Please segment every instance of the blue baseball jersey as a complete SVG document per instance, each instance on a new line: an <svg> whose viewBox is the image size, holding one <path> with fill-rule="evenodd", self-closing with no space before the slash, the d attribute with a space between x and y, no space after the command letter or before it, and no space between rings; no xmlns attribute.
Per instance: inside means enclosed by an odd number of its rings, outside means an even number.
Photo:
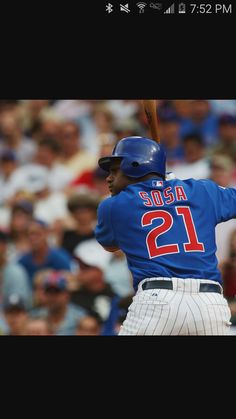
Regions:
<svg viewBox="0 0 236 419"><path fill-rule="evenodd" d="M211 180L196 180L192 179L182 180L176 179L164 181L156 179L151 179L146 181L130 185L118 194L106 199L98 206L98 222L95 230L95 234L98 242L105 247L119 247L126 255L129 268L133 276L135 290L142 279L154 277L168 277L206 279L222 282L220 272L217 267L218 263L216 256L215 226L236 216L236 189L220 187Z"/></svg>

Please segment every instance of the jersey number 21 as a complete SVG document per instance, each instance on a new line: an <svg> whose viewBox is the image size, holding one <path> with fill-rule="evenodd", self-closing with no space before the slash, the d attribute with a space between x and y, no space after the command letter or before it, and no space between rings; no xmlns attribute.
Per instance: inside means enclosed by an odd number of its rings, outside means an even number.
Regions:
<svg viewBox="0 0 236 419"><path fill-rule="evenodd" d="M152 229L147 235L146 239L146 243L150 259L151 258L169 254L179 253L179 246L177 243L157 246L157 240L159 236L165 233L170 230L172 226L174 221L172 215L168 212L164 210L158 210L146 212L143 216L141 221L142 227L148 226L152 224L155 219L162 219L163 221L161 225ZM184 251L187 252L205 252L204 244L199 242L198 239L195 227L190 208L181 206L182 207L176 207L175 209L178 215L182 217L188 239L187 243L183 243Z"/></svg>

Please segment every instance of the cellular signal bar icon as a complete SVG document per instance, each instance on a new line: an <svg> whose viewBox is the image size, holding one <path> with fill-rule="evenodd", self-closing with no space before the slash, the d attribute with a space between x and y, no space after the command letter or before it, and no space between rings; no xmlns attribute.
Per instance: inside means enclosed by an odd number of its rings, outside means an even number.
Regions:
<svg viewBox="0 0 236 419"><path fill-rule="evenodd" d="M166 14L174 14L174 3L163 13Z"/></svg>

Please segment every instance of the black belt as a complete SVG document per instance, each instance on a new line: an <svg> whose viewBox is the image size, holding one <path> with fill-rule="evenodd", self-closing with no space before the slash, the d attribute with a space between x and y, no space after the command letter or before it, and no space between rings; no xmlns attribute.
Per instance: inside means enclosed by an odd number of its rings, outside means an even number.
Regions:
<svg viewBox="0 0 236 419"><path fill-rule="evenodd" d="M143 290L154 289L166 289L173 290L173 284L172 280L154 280L150 281L147 281L141 285ZM220 285L216 284L204 283L200 283L200 287L199 292L211 292L222 293L222 289Z"/></svg>

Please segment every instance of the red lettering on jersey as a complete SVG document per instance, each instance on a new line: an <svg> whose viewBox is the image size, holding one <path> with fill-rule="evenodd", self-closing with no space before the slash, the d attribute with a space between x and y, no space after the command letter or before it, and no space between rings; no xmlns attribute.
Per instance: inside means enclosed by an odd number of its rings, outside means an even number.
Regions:
<svg viewBox="0 0 236 419"><path fill-rule="evenodd" d="M172 192L169 192L173 189L170 187L169 187L165 189L164 192L164 197L169 199L166 200L166 204L170 204L174 202L175 200L174 196Z"/></svg>
<svg viewBox="0 0 236 419"><path fill-rule="evenodd" d="M151 200L148 196L148 195L145 191L141 191L140 193L139 191L139 195L142 199L143 200L147 201L143 203L145 204L143 205L148 206L153 206L153 204Z"/></svg>
<svg viewBox="0 0 236 419"><path fill-rule="evenodd" d="M159 190L154 190L150 192L152 193L151 194L154 204L154 205L159 206L163 206L164 204L161 194Z"/></svg>
<svg viewBox="0 0 236 419"><path fill-rule="evenodd" d="M175 186L175 189L177 201L183 200L187 200L186 193L185 195L184 188L181 186Z"/></svg>
<svg viewBox="0 0 236 419"><path fill-rule="evenodd" d="M193 251L203 252L205 251L204 244L200 242L199 242L196 230L192 216L191 212L189 207L176 207L176 210L177 214L182 216L185 226L186 232L188 237L188 241L187 243L183 243L184 248L186 252L195 252Z"/></svg>
<svg viewBox="0 0 236 419"><path fill-rule="evenodd" d="M141 221L141 225L144 227L152 224L154 220L161 218L163 221L161 225L152 229L147 235L146 239L146 243L149 255L149 258L153 258L169 254L179 253L179 247L177 243L173 244L158 246L157 241L158 237L170 230L173 224L173 216L166 211L162 210L157 210L155 211L150 211L144 214Z"/></svg>

